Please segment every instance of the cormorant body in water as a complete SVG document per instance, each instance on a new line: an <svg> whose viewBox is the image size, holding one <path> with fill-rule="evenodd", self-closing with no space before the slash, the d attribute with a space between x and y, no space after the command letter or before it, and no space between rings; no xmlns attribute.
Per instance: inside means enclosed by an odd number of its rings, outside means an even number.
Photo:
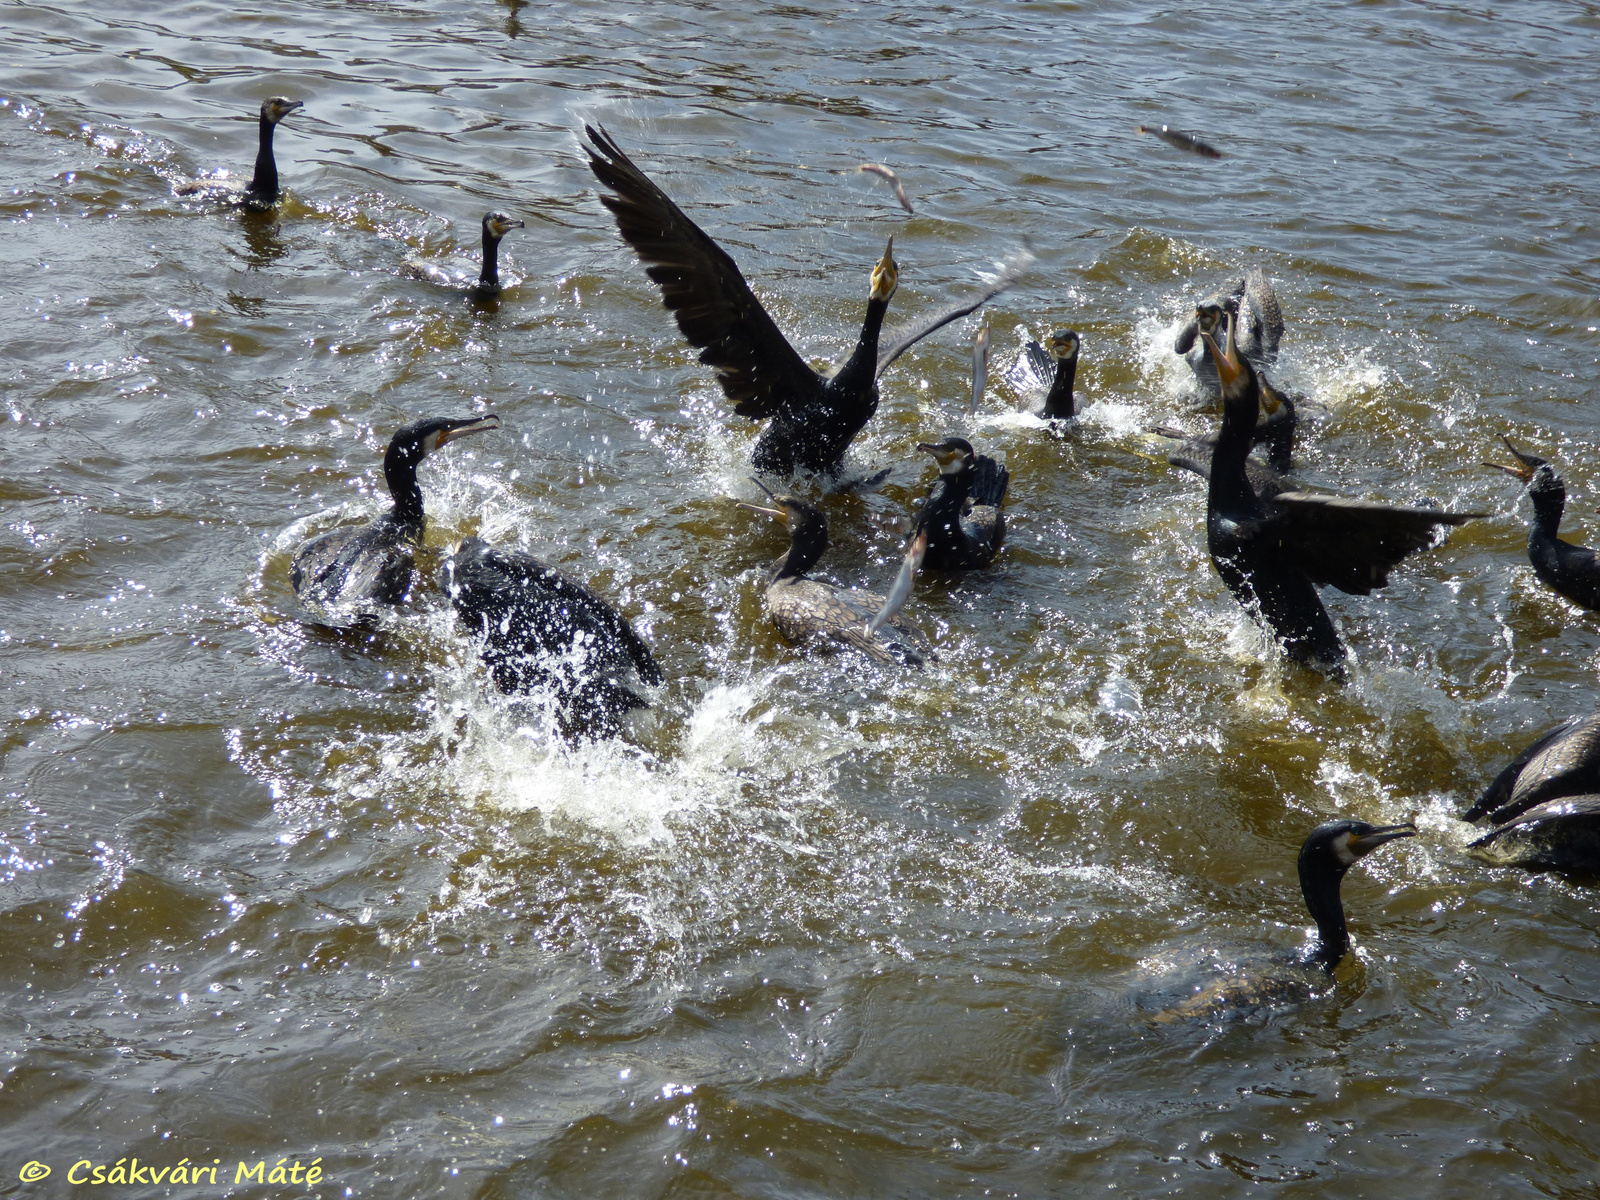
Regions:
<svg viewBox="0 0 1600 1200"><path fill-rule="evenodd" d="M182 185L176 191L181 195L211 195L230 198L250 211L265 212L273 208L281 194L278 172L273 149L273 137L276 126L291 112L303 106L303 102L282 97L272 97L262 102L259 115L259 138L258 151L251 180L242 190L234 182L215 179L198 179Z"/></svg>
<svg viewBox="0 0 1600 1200"><path fill-rule="evenodd" d="M1334 985L1334 972L1349 950L1350 942L1340 892L1343 879L1350 865L1391 841L1417 835L1413 823L1377 827L1357 820L1342 819L1321 824L1304 840L1297 862L1302 895L1318 930L1313 944L1291 957L1243 960L1208 949L1198 956L1209 972L1220 972L1223 977L1194 986L1185 999L1152 1012L1151 1019L1162 1022L1236 1015L1263 1005L1298 1003L1329 990ZM1169 970L1195 965L1191 963L1173 963Z"/></svg>
<svg viewBox="0 0 1600 1200"><path fill-rule="evenodd" d="M471 433L499 428L499 417L492 414L466 418L425 418L405 425L391 437L384 459L384 477L394 503L386 514L366 524L340 526L308 541L296 552L291 567L291 582L300 601L336 627L372 617L374 605L397 605L409 599L413 579L415 550L421 543L425 527L423 496L417 480L417 468L429 454L451 441Z"/></svg>
<svg viewBox="0 0 1600 1200"><path fill-rule="evenodd" d="M634 248L687 341L700 351L700 361L716 369L718 382L739 416L768 421L753 450L752 463L760 471L789 476L798 468L837 476L845 449L877 410L877 378L899 355L924 336L972 311L1013 283L1026 262L1018 262L967 300L935 312L909 326L880 335L884 317L899 280L891 244L873 271L862 330L852 354L829 376L820 375L798 355L756 297L733 259L628 158L606 131L588 126L590 168L607 190L600 200L613 213L622 237Z"/></svg>
<svg viewBox="0 0 1600 1200"><path fill-rule="evenodd" d="M1525 483L1534 508L1534 518L1528 538L1528 556L1538 578L1563 597L1587 609L1600 610L1600 552L1568 543L1557 536L1563 514L1566 494L1563 481L1548 461L1521 452L1503 435L1506 446L1519 462L1516 467L1491 462L1484 465L1507 472Z"/></svg>
<svg viewBox="0 0 1600 1200"><path fill-rule="evenodd" d="M919 443L917 448L935 456L940 473L920 511L912 538L926 531L928 539L924 565L933 570L962 571L988 567L1000 550L1006 529L1002 507L1009 481L1009 471L989 457L977 454L966 440L952 437L935 444Z"/></svg>
<svg viewBox="0 0 1600 1200"><path fill-rule="evenodd" d="M778 631L792 644L854 649L881 663L919 666L935 656L925 633L896 614L874 634L867 634L867 626L887 607L885 596L859 589L848 589L807 577L805 573L820 559L828 544L826 518L817 507L800 498L774 493L756 480L777 507L769 508L738 502L741 507L776 518L790 527L791 545L770 567L764 603Z"/></svg>
<svg viewBox="0 0 1600 1200"><path fill-rule="evenodd" d="M465 539L444 564L446 589L456 614L470 637L479 640L479 652L500 691L511 695L553 686L560 706L557 717L564 734L613 734L626 711L649 706L627 683L630 671L649 686L660 686L665 679L646 642L612 604L583 584L528 553L495 549L474 537Z"/></svg>
<svg viewBox="0 0 1600 1200"><path fill-rule="evenodd" d="M497 298L502 291L498 270L498 257L500 242L510 230L524 228L525 222L501 212L491 211L485 213L482 219L482 254L480 271L477 279L464 289L471 300L480 301ZM419 259L408 259L401 272L410 277L434 283L455 290L461 286L449 273L438 266Z"/></svg>
<svg viewBox="0 0 1600 1200"><path fill-rule="evenodd" d="M1451 514L1435 508L1402 506L1291 491L1263 498L1250 481L1246 465L1262 399L1254 368L1238 353L1234 318L1227 317L1227 350L1220 350L1209 331L1200 333L1217 363L1223 390L1224 415L1211 462L1207 510L1207 544L1213 564L1242 607L1258 610L1293 660L1336 672L1341 671L1345 650L1317 593L1317 585L1332 585L1347 593L1364 595L1386 584L1389 572L1408 554L1431 546L1439 525L1457 525L1486 513Z"/></svg>
<svg viewBox="0 0 1600 1200"><path fill-rule="evenodd" d="M1478 801L1463 815L1466 820L1488 819L1495 827L1470 845L1487 851L1495 860L1510 865L1600 874L1600 716L1567 720L1523 750L1496 778Z"/></svg>
<svg viewBox="0 0 1600 1200"><path fill-rule="evenodd" d="M1196 309L1196 317L1185 325L1175 340L1174 350L1188 362L1202 390L1213 396L1218 394L1219 386L1216 369L1198 339L1204 328L1205 312L1219 310L1233 316L1240 322L1238 335L1240 351L1258 372L1275 364L1284 327L1281 310L1274 288L1259 267L1252 267L1229 291L1216 293L1201 302Z"/></svg>
<svg viewBox="0 0 1600 1200"><path fill-rule="evenodd" d="M1081 345L1079 334L1069 329L1061 329L1047 336L1042 343L1030 340L1024 349L1034 373L1047 383L1049 388L1044 404L1034 415L1044 420L1065 420L1077 414L1074 391L1075 377Z"/></svg>

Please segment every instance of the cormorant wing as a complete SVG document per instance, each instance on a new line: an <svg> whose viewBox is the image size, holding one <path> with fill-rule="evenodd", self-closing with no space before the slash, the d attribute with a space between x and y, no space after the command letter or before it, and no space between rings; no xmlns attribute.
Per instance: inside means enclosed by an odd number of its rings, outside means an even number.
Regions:
<svg viewBox="0 0 1600 1200"><path fill-rule="evenodd" d="M1399 505L1298 492L1283 492L1268 500L1271 515L1265 525L1314 583L1334 586L1347 593L1364 595L1386 584L1389 572L1408 555L1434 545L1436 526L1460 524L1488 513L1451 513L1437 508Z"/></svg>
<svg viewBox="0 0 1600 1200"><path fill-rule="evenodd" d="M1463 820L1474 821L1504 806L1511 798L1519 776L1528 763L1555 740L1568 734L1583 718L1574 717L1566 720L1531 744L1515 757L1490 785L1476 803L1463 814Z"/></svg>
<svg viewBox="0 0 1600 1200"><path fill-rule="evenodd" d="M1030 340L1025 345L1025 354L1034 373L1046 387L1053 383L1057 370L1057 362L1038 341Z"/></svg>
<svg viewBox="0 0 1600 1200"><path fill-rule="evenodd" d="M1563 797L1536 805L1469 844L1474 849L1492 844L1504 835L1529 831L1540 823L1591 820L1600 817L1600 795L1586 794Z"/></svg>
<svg viewBox="0 0 1600 1200"><path fill-rule="evenodd" d="M946 325L974 311L1002 292L1015 285L1035 259L1032 253L1025 250L1007 261L996 276L988 280L974 296L923 316L905 326L880 334L875 379L896 359L918 341ZM1048 377L1055 377L1052 369Z"/></svg>
<svg viewBox="0 0 1600 1200"><path fill-rule="evenodd" d="M771 417L796 397L806 397L820 389L819 377L791 346L747 284L734 260L627 157L605 130L585 126L593 148L586 147L594 174L611 193L599 197L616 219L620 233L646 265L646 274L660 286L665 306L672 312L685 339L701 351L700 361L715 368L719 382L738 415L756 419Z"/></svg>

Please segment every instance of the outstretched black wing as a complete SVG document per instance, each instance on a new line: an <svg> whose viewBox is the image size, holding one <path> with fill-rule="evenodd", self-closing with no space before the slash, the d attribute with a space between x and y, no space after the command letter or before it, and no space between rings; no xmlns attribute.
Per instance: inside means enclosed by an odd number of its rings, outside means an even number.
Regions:
<svg viewBox="0 0 1600 1200"><path fill-rule="evenodd" d="M875 376L880 375L896 359L918 341L942 327L972 312L1015 284L1034 261L1033 255L1025 251L1006 262L997 276L989 280L975 293L964 300L925 315L905 326L885 332L880 336Z"/></svg>
<svg viewBox="0 0 1600 1200"><path fill-rule="evenodd" d="M1452 513L1432 507L1399 505L1300 492L1286 492L1272 497L1266 529L1316 584L1333 586L1348 593L1365 595L1387 583L1389 572L1410 554L1433 546L1438 526L1459 524L1489 515L1485 513Z"/></svg>
<svg viewBox="0 0 1600 1200"><path fill-rule="evenodd" d="M757 419L773 416L784 406L797 411L822 385L818 376L791 346L747 284L734 260L629 159L604 130L585 126L592 147L586 147L594 174L610 192L599 199L615 216L621 236L635 249L689 344L701 350L700 361L717 369L718 381L739 415Z"/></svg>

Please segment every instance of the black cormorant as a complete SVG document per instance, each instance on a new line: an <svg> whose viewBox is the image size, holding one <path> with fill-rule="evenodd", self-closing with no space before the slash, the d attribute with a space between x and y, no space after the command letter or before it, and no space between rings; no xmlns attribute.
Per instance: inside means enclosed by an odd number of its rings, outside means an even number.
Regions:
<svg viewBox="0 0 1600 1200"><path fill-rule="evenodd" d="M235 182L216 179L198 179L182 185L176 191L181 195L208 195L230 198L250 211L265 212L275 205L280 195L279 177L273 149L273 137L276 126L291 112L303 106L303 102L282 97L271 97L261 103L259 115L259 145L252 178L242 189Z"/></svg>
<svg viewBox="0 0 1600 1200"><path fill-rule="evenodd" d="M933 570L962 571L987 567L1002 547L1006 527L1002 507L1009 481L1009 471L989 457L977 454L966 440L954 437L933 444L919 443L917 449L933 454L939 466L939 475L920 510L912 537L926 531L928 541L924 564Z"/></svg>
<svg viewBox="0 0 1600 1200"><path fill-rule="evenodd" d="M1036 375L1048 384L1049 390L1042 408L1033 414L1044 420L1070 419L1077 414L1074 391L1075 377L1081 345L1079 334L1069 329L1063 329L1046 336L1042 344L1030 339L1024 350Z"/></svg>
<svg viewBox="0 0 1600 1200"><path fill-rule="evenodd" d="M496 211L484 213L482 220L482 260L478 278L465 287L466 295L475 302L496 299L502 291L498 270L498 257L500 241L512 229L524 228L525 222ZM450 273L439 266L418 258L408 258L401 270L403 275L453 289L463 287Z"/></svg>
<svg viewBox="0 0 1600 1200"><path fill-rule="evenodd" d="M1206 314L1232 314L1240 323L1238 335L1240 352L1258 372L1275 364L1284 327L1281 309L1274 289L1261 268L1253 267L1227 292L1217 292L1197 305L1196 316L1185 325L1175 340L1174 351L1186 359L1204 391L1215 397L1219 388L1216 371L1199 339L1206 326Z"/></svg>
<svg viewBox="0 0 1600 1200"><path fill-rule="evenodd" d="M1246 466L1262 398L1253 367L1237 350L1235 319L1227 316L1227 351L1220 350L1210 332L1200 333L1218 366L1225 411L1211 461L1207 510L1207 545L1213 564L1238 601L1248 609L1258 609L1292 659L1328 670L1342 670L1344 649L1315 587L1328 584L1348 593L1365 595L1386 584L1389 572L1408 554L1431 546L1439 525L1457 525L1486 513L1450 513L1434 508L1401 506L1293 491L1264 498L1251 483Z"/></svg>
<svg viewBox="0 0 1600 1200"><path fill-rule="evenodd" d="M806 577L805 573L819 560L829 544L825 515L815 506L800 498L774 493L756 480L777 507L771 509L738 501L741 507L779 519L790 528L791 546L770 566L764 602L777 630L792 644L854 649L879 662L917 666L934 657L931 645L921 630L896 614L877 633L867 634L867 627L888 605L885 596L859 589L848 589Z"/></svg>
<svg viewBox="0 0 1600 1200"><path fill-rule="evenodd" d="M700 350L700 361L716 369L718 381L737 414L757 420L768 419L752 453L755 468L787 477L798 467L836 476L847 447L878 408L877 378L891 362L922 337L972 311L1013 283L1024 264L1015 264L967 300L931 314L909 326L880 336L882 321L899 279L891 244L873 271L865 317L855 351L829 376L820 375L793 349L748 285L733 259L630 160L606 132L588 126L590 168L607 190L600 200L615 216L620 233L641 258L688 343Z"/></svg>
<svg viewBox="0 0 1600 1200"><path fill-rule="evenodd" d="M290 576L298 599L332 624L342 625L373 616L372 604L396 605L410 598L415 549L420 545L426 524L422 493L417 481L417 468L429 454L451 441L471 433L499 428L499 417L492 414L466 418L425 418L405 425L391 437L384 459L384 477L394 504L384 516L365 524L340 526L308 541L294 555Z"/></svg>
<svg viewBox="0 0 1600 1200"><path fill-rule="evenodd" d="M1208 948L1201 956L1206 967L1223 975L1195 985L1186 997L1151 1014L1153 1020L1167 1022L1185 1019L1208 1019L1259 1006L1302 1002L1333 987L1335 970L1348 952L1350 943L1339 889L1350 865L1393 840L1417 836L1413 823L1377 827L1357 820L1341 819L1319 825L1304 841L1298 857L1298 874L1305 903L1317 927L1315 942L1294 956L1266 960L1237 958Z"/></svg>
<svg viewBox="0 0 1600 1200"><path fill-rule="evenodd" d="M559 703L558 719L564 733L610 734L627 710L649 706L626 682L631 671L648 686L660 686L665 679L647 644L612 604L584 585L528 553L494 549L476 537L465 539L444 564L446 590L456 613L502 693L515 694L551 686Z"/></svg>
<svg viewBox="0 0 1600 1200"><path fill-rule="evenodd" d="M1518 461L1517 467L1487 462L1483 464L1506 472L1525 482L1534 508L1534 518L1528 538L1528 556L1539 579L1561 595L1584 608L1600 611L1600 552L1561 540L1557 535L1565 505L1565 488L1561 478L1547 461L1521 452L1502 434L1502 439Z"/></svg>
<svg viewBox="0 0 1600 1200"><path fill-rule="evenodd" d="M1496 861L1512 865L1600 874L1600 715L1568 719L1525 749L1500 773L1476 803L1463 816L1467 821L1485 818L1496 827L1472 843L1473 848L1485 849Z"/></svg>

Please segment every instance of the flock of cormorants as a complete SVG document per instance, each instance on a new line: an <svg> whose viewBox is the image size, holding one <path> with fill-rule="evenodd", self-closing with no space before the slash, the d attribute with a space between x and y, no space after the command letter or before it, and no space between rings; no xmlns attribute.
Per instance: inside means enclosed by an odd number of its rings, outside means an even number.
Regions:
<svg viewBox="0 0 1600 1200"><path fill-rule="evenodd" d="M1199 439L1159 425L1151 431L1181 441L1168 460L1207 479L1206 538L1211 562L1241 606L1265 623L1289 659L1342 679L1346 652L1317 592L1319 585L1369 595L1406 556L1436 544L1440 529L1487 515L1353 500L1308 491L1290 476L1298 401L1268 380L1285 326L1276 295L1263 272L1252 268L1236 285L1201 302L1173 348L1192 366L1197 388L1221 398L1221 428ZM974 294L888 335L882 326L899 278L891 240L873 270L860 335L850 356L827 376L813 370L782 334L729 255L648 177L606 132L589 126L586 148L606 208L738 415L766 422L752 452L753 469L781 481L803 470L837 480L845 451L878 408L877 377L916 341L976 309L1016 281L1025 263L1014 263ZM660 685L664 678L646 642L606 598L535 557L467 538L443 562L443 590L500 691L551 690L561 699L561 729L570 736L614 734L627 710L648 706L633 684ZM853 651L879 663L918 666L935 657L927 635L900 614L918 568L955 572L985 569L1002 550L1009 472L957 436L917 446L935 458L940 472L910 534L901 574L887 597L808 577L829 544L827 520L818 505L755 480L773 506L742 505L786 523L791 544L769 569L765 606L778 631L796 645ZM298 599L319 622L345 626L412 599L425 517L416 471L427 456L454 439L500 427L498 416L414 420L393 434L383 463L391 510L365 525L343 525L306 542L294 555L291 577ZM1600 874L1600 715L1568 720L1517 756L1466 814L1493 826L1475 842L1508 863ZM1305 839L1298 862L1303 896L1319 931L1312 946L1291 962L1198 992L1175 1011L1198 1016L1223 1005L1302 996L1325 985L1350 945L1338 889L1348 866L1380 846L1417 833L1412 823L1382 827L1344 819L1321 825ZM1486 463L1525 482L1535 509L1528 553L1539 579L1576 604L1600 610L1600 557L1557 538L1565 490L1553 466L1505 441L1517 465ZM1072 419L1080 338L1069 329L1026 347L1031 368L1050 387L1039 417L1055 423ZM260 147L251 182L224 194L251 211L269 211L280 196L272 131L301 102L274 97L260 106ZM467 293L480 301L499 295L498 244L520 221L492 211L484 215L482 273ZM221 194L225 186L212 179L180 187L181 194ZM974 406L982 391L985 338L974 363Z"/></svg>

